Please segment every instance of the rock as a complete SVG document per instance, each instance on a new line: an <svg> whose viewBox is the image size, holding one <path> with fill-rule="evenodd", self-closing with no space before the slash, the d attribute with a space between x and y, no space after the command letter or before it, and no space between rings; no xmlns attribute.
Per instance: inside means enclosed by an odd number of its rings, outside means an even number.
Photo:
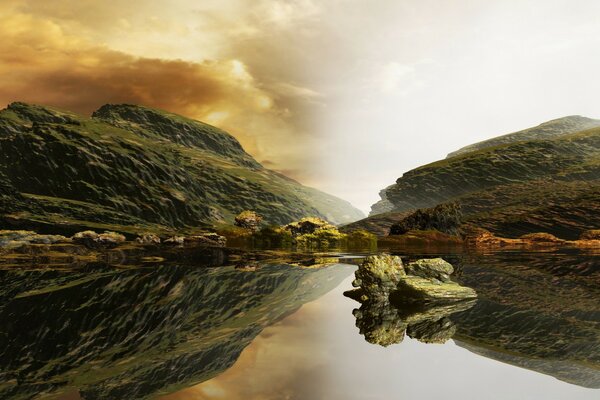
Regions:
<svg viewBox="0 0 600 400"><path fill-rule="evenodd" d="M356 319L356 325L359 329L360 334L364 336L365 339L368 343L375 344L385 347L402 342L405 336L405 332L407 328L407 323L399 318L397 310L386 301L377 302L375 301L367 301L358 309L353 310L353 314Z"/></svg>
<svg viewBox="0 0 600 400"><path fill-rule="evenodd" d="M442 344L452 338L456 332L456 326L447 316L435 321L429 320L411 325L407 328L406 334L411 338L416 339L424 343L433 343Z"/></svg>
<svg viewBox="0 0 600 400"><path fill-rule="evenodd" d="M398 303L421 303L448 302L477 298L475 290L465 287L453 282L442 282L435 279L424 278L416 276L406 276L397 284L397 289L392 295L391 301Z"/></svg>
<svg viewBox="0 0 600 400"><path fill-rule="evenodd" d="M183 245L185 240L185 237L183 236L174 236L167 238L163 243L167 245Z"/></svg>
<svg viewBox="0 0 600 400"><path fill-rule="evenodd" d="M215 233L202 233L204 234L192 235L194 236L185 237L184 243L188 244L209 246L220 247L226 247L226 237L222 236Z"/></svg>
<svg viewBox="0 0 600 400"><path fill-rule="evenodd" d="M538 233L532 233L520 236L520 240L521 239L528 242L539 243L562 243L565 241L551 234L543 232Z"/></svg>
<svg viewBox="0 0 600 400"><path fill-rule="evenodd" d="M352 284L355 287L360 287L362 291L363 300L371 299L372 300L379 298L385 299L389 298L390 293L396 290L397 286L400 281L406 274L403 267L402 260L398 257L385 254L384 255L370 256L366 257L355 273L355 279Z"/></svg>
<svg viewBox="0 0 600 400"><path fill-rule="evenodd" d="M405 335L425 343L443 343L452 338L456 331L456 326L448 316L467 310L475 305L475 300L463 301L442 305L402 305L398 307L386 301L375 301L367 300L361 304L360 308L352 311L356 319L356 325L367 342L385 347L402 342Z"/></svg>
<svg viewBox="0 0 600 400"><path fill-rule="evenodd" d="M235 217L235 226L250 230L250 231L255 232L257 231L263 219L260 215L253 211L245 210L247 211L243 211Z"/></svg>
<svg viewBox="0 0 600 400"><path fill-rule="evenodd" d="M7 248L14 248L32 244L46 244L65 243L69 241L69 239L60 235L50 235L38 234L32 231L16 230L0 230L0 247Z"/></svg>
<svg viewBox="0 0 600 400"><path fill-rule="evenodd" d="M98 236L99 236L96 232L89 230L91 231L85 231L79 232L72 236L72 240L74 243L81 244L87 247L93 247L97 244Z"/></svg>
<svg viewBox="0 0 600 400"><path fill-rule="evenodd" d="M151 234L144 234L135 239L138 244L139 244L147 246L153 246L159 245L161 244L161 240L157 235Z"/></svg>
<svg viewBox="0 0 600 400"><path fill-rule="evenodd" d="M84 245L89 248L99 248L97 247L111 248L115 247L125 242L126 240L125 236L121 234L114 232L109 231L99 234L93 231L83 231L75 234L72 238L73 242Z"/></svg>
<svg viewBox="0 0 600 400"><path fill-rule="evenodd" d="M405 268L406 274L417 276L424 278L431 278L436 279L442 282L451 282L450 275L455 271L451 264L440 258L435 258L433 259L422 259L408 264Z"/></svg>

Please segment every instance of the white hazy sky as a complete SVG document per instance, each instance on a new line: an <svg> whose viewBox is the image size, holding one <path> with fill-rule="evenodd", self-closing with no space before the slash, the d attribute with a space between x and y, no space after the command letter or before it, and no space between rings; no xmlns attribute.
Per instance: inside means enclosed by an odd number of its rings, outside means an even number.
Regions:
<svg viewBox="0 0 600 400"><path fill-rule="evenodd" d="M202 0L130 0L117 3L97 0L2 0L0 8L0 78L0 103L20 100L52 105L87 113L105 103L129 102L162 108L212 123L232 132L258 160L303 182L346 199L367 212L380 191L408 170L444 157L447 153L468 144L571 114L600 117L600 78L600 0Z"/></svg>
<svg viewBox="0 0 600 400"><path fill-rule="evenodd" d="M323 63L338 71L324 90L330 99L321 127L328 149L327 178L318 183L319 187L349 200L365 211L378 199L378 191L392 183L407 170L445 157L448 152L477 141L524 128L552 119L575 114L600 118L600 1L517 0L486 1L361 1L344 2L344 7L332 8L326 14L332 16L328 24L338 39L341 49L332 52Z"/></svg>

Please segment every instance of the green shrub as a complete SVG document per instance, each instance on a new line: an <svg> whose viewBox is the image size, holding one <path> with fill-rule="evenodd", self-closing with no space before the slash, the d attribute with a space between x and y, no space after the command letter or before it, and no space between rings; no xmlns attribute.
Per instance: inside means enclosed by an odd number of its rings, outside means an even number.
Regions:
<svg viewBox="0 0 600 400"><path fill-rule="evenodd" d="M413 230L435 230L452 235L458 235L460 231L460 227L462 223L462 214L460 205L456 203L444 203L432 208L424 209L419 209L409 215L399 222L393 224L390 228L389 235L401 235Z"/></svg>

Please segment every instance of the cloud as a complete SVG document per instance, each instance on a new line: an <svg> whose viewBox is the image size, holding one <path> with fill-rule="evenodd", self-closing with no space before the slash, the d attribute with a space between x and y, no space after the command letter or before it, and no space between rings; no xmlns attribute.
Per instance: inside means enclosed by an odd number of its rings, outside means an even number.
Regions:
<svg viewBox="0 0 600 400"><path fill-rule="evenodd" d="M408 77L413 74L415 70L412 66L406 65L396 62L389 62L381 67L381 68L375 79L375 84L381 92L387 93L396 91L401 87L401 83Z"/></svg>
<svg viewBox="0 0 600 400"><path fill-rule="evenodd" d="M67 6L70 2L61 1L55 8L33 10L33 2L15 2L0 8L0 35L4 38L0 43L0 104L7 104L16 100L53 106L87 114L107 103L123 103L140 104L172 111L216 125L233 133L247 150L259 159L270 159L274 168L284 170L298 178L304 175L303 167L310 152L303 150L309 144L297 139L307 131L298 129L292 122L292 103L319 96L315 91L291 84L269 85L259 81L244 62L233 57L200 61L138 56L115 50L90 40L88 35L75 35L73 27L68 21L76 17L70 12L61 13L59 5ZM103 12L102 18L108 18Z"/></svg>

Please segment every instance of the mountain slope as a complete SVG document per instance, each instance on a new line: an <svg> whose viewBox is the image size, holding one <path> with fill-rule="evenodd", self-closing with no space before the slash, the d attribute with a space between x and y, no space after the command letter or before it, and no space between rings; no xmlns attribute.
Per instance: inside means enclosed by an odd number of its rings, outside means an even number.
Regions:
<svg viewBox="0 0 600 400"><path fill-rule="evenodd" d="M407 172L384 192L381 203L392 203L391 212L405 212L419 208L426 208L450 201L459 202L469 223L488 228L500 235L513 236L539 231L551 232L565 238L574 239L584 230L600 227L600 197L600 127L575 132L537 136L535 140L521 140L529 134L514 134L507 143L471 151L429 164ZM373 211L381 209L381 205L373 205ZM549 126L555 126L557 120L551 122Z"/></svg>
<svg viewBox="0 0 600 400"><path fill-rule="evenodd" d="M0 182L3 202L12 206L4 212L4 222L43 229L59 226L66 230L84 228L112 228L125 231L164 230L201 227L216 223L232 222L234 215L245 209L254 209L266 218L264 222L282 224L307 215L316 215L336 223L349 222L361 217L362 213L343 200L304 186L262 166L245 152L237 140L222 130L206 124L162 111L131 105L104 105L89 118L51 108L18 103L13 103L0 112Z"/></svg>
<svg viewBox="0 0 600 400"><path fill-rule="evenodd" d="M557 136L576 132L597 127L600 127L600 120L596 120L580 116L568 116L546 122L534 127L513 133L496 137L464 147L448 154L447 158L463 155L468 153L490 147L513 143L519 141L548 139Z"/></svg>

